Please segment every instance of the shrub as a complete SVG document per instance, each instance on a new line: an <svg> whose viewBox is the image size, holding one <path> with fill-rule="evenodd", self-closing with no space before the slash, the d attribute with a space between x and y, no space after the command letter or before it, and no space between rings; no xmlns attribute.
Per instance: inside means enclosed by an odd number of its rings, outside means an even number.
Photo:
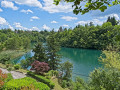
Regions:
<svg viewBox="0 0 120 90"><path fill-rule="evenodd" d="M58 72L59 71L51 70L47 73L46 72L46 76L56 76L57 78L58 74Z"/></svg>
<svg viewBox="0 0 120 90"><path fill-rule="evenodd" d="M17 65L14 65L14 69L16 70L20 69L20 65L19 64L15 64Z"/></svg>
<svg viewBox="0 0 120 90"><path fill-rule="evenodd" d="M51 79L51 76L44 76L48 79Z"/></svg>
<svg viewBox="0 0 120 90"><path fill-rule="evenodd" d="M4 64L9 61L10 61L10 56L6 54L1 55L3 54L1 54L0 59L0 63Z"/></svg>
<svg viewBox="0 0 120 90"><path fill-rule="evenodd" d="M120 90L120 72L118 70L114 69L103 69L99 68L101 69L96 69L91 73L90 78L91 76L90 81L90 86L94 87L96 90L104 90L102 89L107 90Z"/></svg>
<svg viewBox="0 0 120 90"><path fill-rule="evenodd" d="M75 82L70 83L72 84L70 87L70 89L75 90L97 90L95 89L91 89L89 88L87 83L85 82L84 81L84 80L79 77L76 77ZM71 86L72 86L72 87L71 88Z"/></svg>
<svg viewBox="0 0 120 90"><path fill-rule="evenodd" d="M36 89L34 85L31 84L30 86L25 86L20 89L22 90L38 90L40 89Z"/></svg>
<svg viewBox="0 0 120 90"><path fill-rule="evenodd" d="M10 71L12 70L12 67L8 67L7 70Z"/></svg>
<svg viewBox="0 0 120 90"><path fill-rule="evenodd" d="M7 75L7 79L6 77L5 82L7 82L13 79L12 75L10 74L12 73L8 73Z"/></svg>
<svg viewBox="0 0 120 90"><path fill-rule="evenodd" d="M4 89L9 90L18 90L22 89L26 87L30 87L30 85L33 85L35 89L34 90L38 89L41 90L50 90L50 89L46 84L39 82L36 81L36 80L29 77L24 77L26 78L18 79L13 79L6 83L4 87Z"/></svg>
<svg viewBox="0 0 120 90"><path fill-rule="evenodd" d="M55 85L54 86L54 82L53 84L49 79L44 78L46 77L41 76L29 71L27 74L39 81L44 83L48 85L51 89L53 89Z"/></svg>
<svg viewBox="0 0 120 90"><path fill-rule="evenodd" d="M63 88L66 88L67 82L66 80L63 80L61 84L62 89Z"/></svg>
<svg viewBox="0 0 120 90"><path fill-rule="evenodd" d="M41 73L42 74L50 69L50 68L47 63L44 62L34 61L31 66L32 66L31 70L35 70L37 73Z"/></svg>
<svg viewBox="0 0 120 90"><path fill-rule="evenodd" d="M0 71L0 88L2 88L4 84L5 79L7 78L7 74L3 74L1 69Z"/></svg>
<svg viewBox="0 0 120 90"><path fill-rule="evenodd" d="M6 68L7 68L12 66L9 62L5 62Z"/></svg>

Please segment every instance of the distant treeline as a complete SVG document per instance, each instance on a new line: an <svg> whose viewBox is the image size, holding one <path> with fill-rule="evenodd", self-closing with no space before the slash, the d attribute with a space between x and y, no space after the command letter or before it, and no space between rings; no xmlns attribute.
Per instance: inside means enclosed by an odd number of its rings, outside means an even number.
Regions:
<svg viewBox="0 0 120 90"><path fill-rule="evenodd" d="M99 25L96 26L91 23L89 24L91 25L86 24L85 26L79 25L77 26L73 29L62 29L62 26L56 34L56 38L59 38L59 41L62 47L80 48L95 49L106 49L108 45L114 46L119 45L119 42L116 42L119 40L117 40L119 36L120 30L120 25L112 25L112 23L110 22L105 22L107 23L103 23L100 27Z"/></svg>
<svg viewBox="0 0 120 90"><path fill-rule="evenodd" d="M120 38L120 28L119 21L116 20L115 17L108 17L108 18L105 23L101 24L103 25L99 25L95 26L91 21L89 24L85 24L85 26L81 25L78 25L74 28L73 29L69 28L70 29L60 27L57 33L56 31L54 37L58 39L58 41L62 47L80 48L95 49L107 49L108 46L117 47L119 47L120 43L119 44ZM39 31L29 31L17 30L13 31L9 29L3 29L1 30L0 31L0 50L5 49L21 49L21 48L25 49L29 48L30 44L33 43L42 42L46 42L46 37L49 36L50 32L45 30L43 31L37 32ZM53 28L52 32L54 30Z"/></svg>
<svg viewBox="0 0 120 90"><path fill-rule="evenodd" d="M0 50L6 49L4 50L12 49L13 50L26 49L30 48L31 43L44 42L45 42L46 39L44 39L48 36L49 32L45 30L46 31L37 32L39 31L29 31L17 30L13 31L9 29L1 29L0 32Z"/></svg>

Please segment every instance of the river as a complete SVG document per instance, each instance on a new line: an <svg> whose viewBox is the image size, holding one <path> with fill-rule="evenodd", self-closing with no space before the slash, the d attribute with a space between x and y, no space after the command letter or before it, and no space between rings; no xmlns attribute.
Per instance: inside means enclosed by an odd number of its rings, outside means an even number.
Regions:
<svg viewBox="0 0 120 90"><path fill-rule="evenodd" d="M70 48L61 48L61 51L60 49L59 53L61 56L61 61L64 62L68 60L69 61L73 64L73 72L72 77L74 80L76 76L80 76L82 78L86 80L88 77L90 73L91 72L96 68L100 67L101 66L98 60L99 56L100 58L101 51L97 50L88 49L84 49ZM22 56L14 60L14 63L20 63L21 60L34 56L34 53L31 51Z"/></svg>

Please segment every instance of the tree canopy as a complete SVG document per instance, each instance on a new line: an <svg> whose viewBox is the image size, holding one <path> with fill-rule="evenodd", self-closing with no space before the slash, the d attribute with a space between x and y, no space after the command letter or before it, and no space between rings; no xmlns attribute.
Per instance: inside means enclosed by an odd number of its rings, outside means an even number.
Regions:
<svg viewBox="0 0 120 90"><path fill-rule="evenodd" d="M92 10L101 10L99 11L103 12L107 9L108 5L109 7L112 6L119 4L120 4L120 0L54 0L54 4L58 5L61 1L63 1L69 3L73 3L72 7L74 8L73 13L76 14L80 14L78 13L84 14ZM85 3L85 5L83 8L83 3Z"/></svg>
<svg viewBox="0 0 120 90"><path fill-rule="evenodd" d="M114 27L116 25L120 22L116 20L114 16L112 17L109 16L107 20L107 22L111 22Z"/></svg>

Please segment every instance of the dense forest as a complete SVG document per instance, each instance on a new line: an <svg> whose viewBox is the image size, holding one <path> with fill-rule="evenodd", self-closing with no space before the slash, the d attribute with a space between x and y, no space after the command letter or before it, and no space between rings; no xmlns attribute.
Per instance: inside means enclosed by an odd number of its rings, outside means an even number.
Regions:
<svg viewBox="0 0 120 90"><path fill-rule="evenodd" d="M25 49L29 49L32 43L33 44L39 42L45 42L46 39L45 39L49 33L48 31L40 31L42 32L34 31L29 31L17 30L13 31L9 29L4 29L0 30L0 50L6 49L5 50L9 49L14 50Z"/></svg>
<svg viewBox="0 0 120 90"><path fill-rule="evenodd" d="M117 20L116 22L115 17L110 18L109 16L108 19L108 20L100 26L100 25L95 26L91 21L90 24L85 24L85 26L79 25L78 25L73 29L66 29L68 28L62 29L62 28L61 26L59 30L56 34L56 37L59 38L59 41L62 47L80 48L94 49L98 49L102 50L108 48L106 47L110 45L113 46L119 45L119 42L117 42L118 37L120 30L120 25L117 25Z"/></svg>

